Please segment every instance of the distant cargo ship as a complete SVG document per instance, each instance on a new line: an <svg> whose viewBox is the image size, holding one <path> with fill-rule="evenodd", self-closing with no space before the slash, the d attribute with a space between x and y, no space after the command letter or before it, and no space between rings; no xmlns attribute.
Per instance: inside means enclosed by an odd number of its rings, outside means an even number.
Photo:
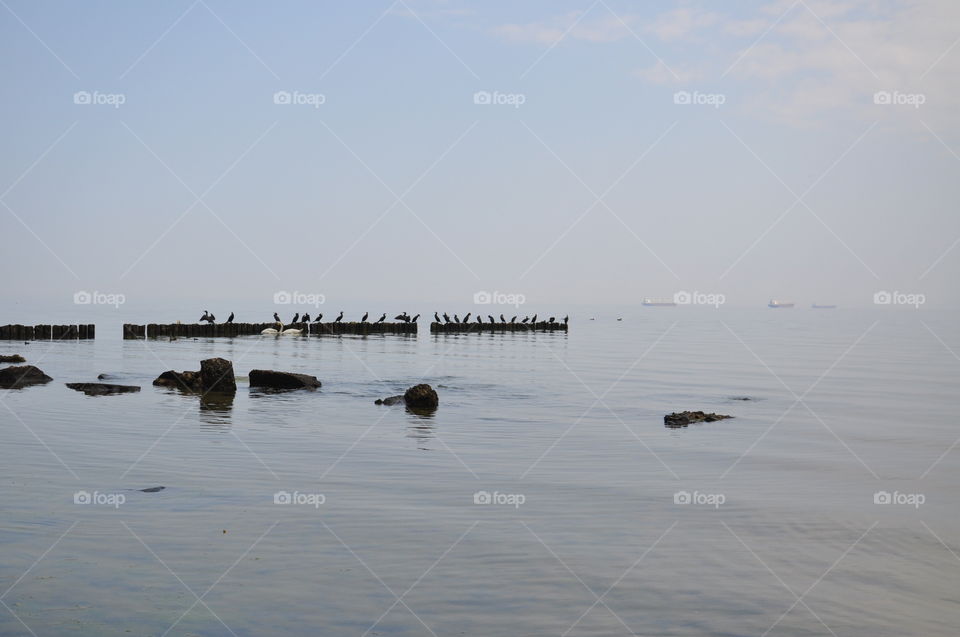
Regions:
<svg viewBox="0 0 960 637"><path fill-rule="evenodd" d="M670 307L678 305L672 298L644 298L642 301L642 305L646 306L665 307Z"/></svg>
<svg viewBox="0 0 960 637"><path fill-rule="evenodd" d="M780 301L775 299L771 299L768 304L768 307L773 308L794 308L794 302Z"/></svg>
<svg viewBox="0 0 960 637"><path fill-rule="evenodd" d="M813 309L834 309L838 306L835 305L829 304L817 304L815 303L811 305L812 310Z"/></svg>

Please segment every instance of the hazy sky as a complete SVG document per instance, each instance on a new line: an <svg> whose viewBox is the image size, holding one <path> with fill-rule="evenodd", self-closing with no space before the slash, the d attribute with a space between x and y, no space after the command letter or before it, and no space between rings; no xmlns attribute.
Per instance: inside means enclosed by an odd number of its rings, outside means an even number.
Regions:
<svg viewBox="0 0 960 637"><path fill-rule="evenodd" d="M357 298L467 304L478 289L525 294L529 303L620 304L683 290L722 293L730 304L749 305L777 296L798 301L869 306L877 289L925 294L928 307L958 306L960 155L960 5L954 0L842 0L695 2L397 0L393 2L56 2L1 0L2 95L0 102L0 225L3 298L68 302L76 290L123 293L130 299L262 299L268 305L277 290L322 294L340 306Z"/></svg>

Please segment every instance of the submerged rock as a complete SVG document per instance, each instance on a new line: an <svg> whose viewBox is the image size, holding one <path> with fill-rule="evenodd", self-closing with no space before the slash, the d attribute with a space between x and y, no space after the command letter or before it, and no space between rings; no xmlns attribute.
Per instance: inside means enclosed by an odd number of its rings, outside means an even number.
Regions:
<svg viewBox="0 0 960 637"><path fill-rule="evenodd" d="M237 390L233 366L231 361L221 358L212 358L201 361L200 381L204 392L210 392L232 394Z"/></svg>
<svg viewBox="0 0 960 637"><path fill-rule="evenodd" d="M32 385L47 383L54 380L37 367L30 365L23 366L13 366L0 369L0 388L15 389Z"/></svg>
<svg viewBox="0 0 960 637"><path fill-rule="evenodd" d="M732 418L732 416L713 413L706 413L702 411L685 411L672 413L664 416L664 425L669 428L674 428L685 427L692 423L705 422L712 422L724 419Z"/></svg>
<svg viewBox="0 0 960 637"><path fill-rule="evenodd" d="M26 362L26 359L22 356L18 354L11 355L0 355L0 363L21 363Z"/></svg>
<svg viewBox="0 0 960 637"><path fill-rule="evenodd" d="M82 392L89 396L110 395L114 394L140 392L141 386L123 385L104 383L65 383L68 388Z"/></svg>
<svg viewBox="0 0 960 637"><path fill-rule="evenodd" d="M164 386L191 392L197 392L201 391L200 371L191 371L177 372L173 370L169 370L162 373L158 378L153 381L153 386Z"/></svg>
<svg viewBox="0 0 960 637"><path fill-rule="evenodd" d="M403 404L410 409L414 410L429 411L434 410L438 407L439 401L437 392L428 384L418 384L406 390L404 394L375 400L375 404L380 405L392 405Z"/></svg>
<svg viewBox="0 0 960 637"><path fill-rule="evenodd" d="M161 491L165 489L167 487L161 486L157 486L155 487L141 489L138 490L145 493L153 493Z"/></svg>
<svg viewBox="0 0 960 637"><path fill-rule="evenodd" d="M273 370L251 370L249 374L249 382L251 387L263 387L275 389L311 389L321 387L321 382L314 376L303 374L275 371Z"/></svg>

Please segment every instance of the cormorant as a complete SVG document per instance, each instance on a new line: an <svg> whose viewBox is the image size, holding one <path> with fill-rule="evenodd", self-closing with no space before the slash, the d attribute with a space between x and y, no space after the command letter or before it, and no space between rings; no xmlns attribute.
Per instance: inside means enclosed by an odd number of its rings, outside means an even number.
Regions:
<svg viewBox="0 0 960 637"><path fill-rule="evenodd" d="M234 314L232 311L226 322L226 323L230 324L233 323L234 319Z"/></svg>
<svg viewBox="0 0 960 637"><path fill-rule="evenodd" d="M464 317L462 322L464 323L468 323L470 317L472 313L473 312L469 313Z"/></svg>
<svg viewBox="0 0 960 637"><path fill-rule="evenodd" d="M341 322L344 314L342 310L334 322L339 323Z"/></svg>
<svg viewBox="0 0 960 637"><path fill-rule="evenodd" d="M386 317L386 313L383 313L382 315L377 321L378 324L384 322Z"/></svg>
<svg viewBox="0 0 960 637"><path fill-rule="evenodd" d="M513 316L510 321L511 324L514 324L516 322L517 316Z"/></svg>
<svg viewBox="0 0 960 637"><path fill-rule="evenodd" d="M273 315L276 323L282 323L277 313L275 311Z"/></svg>
<svg viewBox="0 0 960 637"><path fill-rule="evenodd" d="M548 323L549 322L551 324L555 323L555 317L550 316Z"/></svg>
<svg viewBox="0 0 960 637"><path fill-rule="evenodd" d="M409 322L411 322L416 323L420 316L420 314L416 314Z"/></svg>
<svg viewBox="0 0 960 637"><path fill-rule="evenodd" d="M439 324L441 321L441 320L437 312L434 313L435 322Z"/></svg>
<svg viewBox="0 0 960 637"><path fill-rule="evenodd" d="M537 322L537 316L536 314L532 316L531 323L535 325Z"/></svg>
<svg viewBox="0 0 960 637"><path fill-rule="evenodd" d="M500 318L501 323L505 323L506 321L503 314L502 315L501 313Z"/></svg>
<svg viewBox="0 0 960 637"><path fill-rule="evenodd" d="M409 317L407 316L405 310L402 314L395 317L395 320L404 321L409 321Z"/></svg>
<svg viewBox="0 0 960 637"><path fill-rule="evenodd" d="M211 314L210 314L208 310L204 310L204 315L198 320L201 322L205 321L211 324L215 321L215 317Z"/></svg>
<svg viewBox="0 0 960 637"><path fill-rule="evenodd" d="M494 323L496 322L493 316L492 315L488 315L488 318L490 323Z"/></svg>
<svg viewBox="0 0 960 637"><path fill-rule="evenodd" d="M529 322L530 318L531 317L527 316L520 322L524 324L525 324Z"/></svg>
<svg viewBox="0 0 960 637"><path fill-rule="evenodd" d="M320 312L315 318L313 322L315 323L319 323L321 320L323 316L322 312L321 314Z"/></svg>
<svg viewBox="0 0 960 637"><path fill-rule="evenodd" d="M482 324L483 323L482 318L482 316L478 314L477 318L477 322L478 324Z"/></svg>
<svg viewBox="0 0 960 637"><path fill-rule="evenodd" d="M307 323L310 322L310 318L308 313L304 313L302 317L301 318L301 322Z"/></svg>
<svg viewBox="0 0 960 637"><path fill-rule="evenodd" d="M365 313L361 319L360 323L365 323L368 319L368 312L365 312Z"/></svg>
<svg viewBox="0 0 960 637"><path fill-rule="evenodd" d="M451 322L448 314L444 312L443 317L445 323L449 323Z"/></svg>
<svg viewBox="0 0 960 637"><path fill-rule="evenodd" d="M568 315L564 317L563 320L564 325L567 325L569 320L569 316Z"/></svg>
<svg viewBox="0 0 960 637"><path fill-rule="evenodd" d="M459 324L461 322L458 316L458 315L455 314L454 317L454 322Z"/></svg>
<svg viewBox="0 0 960 637"><path fill-rule="evenodd" d="M291 322L291 325L296 324L297 324L300 316L299 312L295 314Z"/></svg>

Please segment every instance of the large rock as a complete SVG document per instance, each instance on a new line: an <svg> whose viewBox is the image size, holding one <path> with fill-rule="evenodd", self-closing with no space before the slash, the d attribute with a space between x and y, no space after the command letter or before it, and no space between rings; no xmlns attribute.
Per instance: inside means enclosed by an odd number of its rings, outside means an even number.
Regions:
<svg viewBox="0 0 960 637"><path fill-rule="evenodd" d="M438 393L428 384L418 384L405 391L404 398L405 402L408 407L422 409L437 409L439 402Z"/></svg>
<svg viewBox="0 0 960 637"><path fill-rule="evenodd" d="M138 386L103 383L65 383L68 388L83 392L89 396L111 395L113 394L138 392L142 389Z"/></svg>
<svg viewBox="0 0 960 637"><path fill-rule="evenodd" d="M685 427L692 423L705 422L712 422L724 419L732 418L732 416L713 413L706 413L702 411L685 411L672 413L664 416L664 425L669 428L674 428Z"/></svg>
<svg viewBox="0 0 960 637"><path fill-rule="evenodd" d="M18 354L14 354L12 355L0 355L0 363L20 363L27 362L25 358Z"/></svg>
<svg viewBox="0 0 960 637"><path fill-rule="evenodd" d="M321 387L321 382L314 376L303 374L284 372L269 370L251 370L249 374L249 382L251 387L263 387L275 389L290 389L317 388Z"/></svg>
<svg viewBox="0 0 960 637"><path fill-rule="evenodd" d="M201 391L200 371L191 371L177 372L173 370L169 370L162 373L158 378L153 381L153 385L160 386L169 387L185 391L196 392Z"/></svg>
<svg viewBox="0 0 960 637"><path fill-rule="evenodd" d="M232 362L228 360L220 358L212 358L201 361L201 368L200 372L201 380L201 385L204 392L227 393L236 393L237 388L235 378Z"/></svg>
<svg viewBox="0 0 960 637"><path fill-rule="evenodd" d="M23 366L13 366L0 369L0 388L14 389L37 384L47 383L54 380L37 367L29 365Z"/></svg>

